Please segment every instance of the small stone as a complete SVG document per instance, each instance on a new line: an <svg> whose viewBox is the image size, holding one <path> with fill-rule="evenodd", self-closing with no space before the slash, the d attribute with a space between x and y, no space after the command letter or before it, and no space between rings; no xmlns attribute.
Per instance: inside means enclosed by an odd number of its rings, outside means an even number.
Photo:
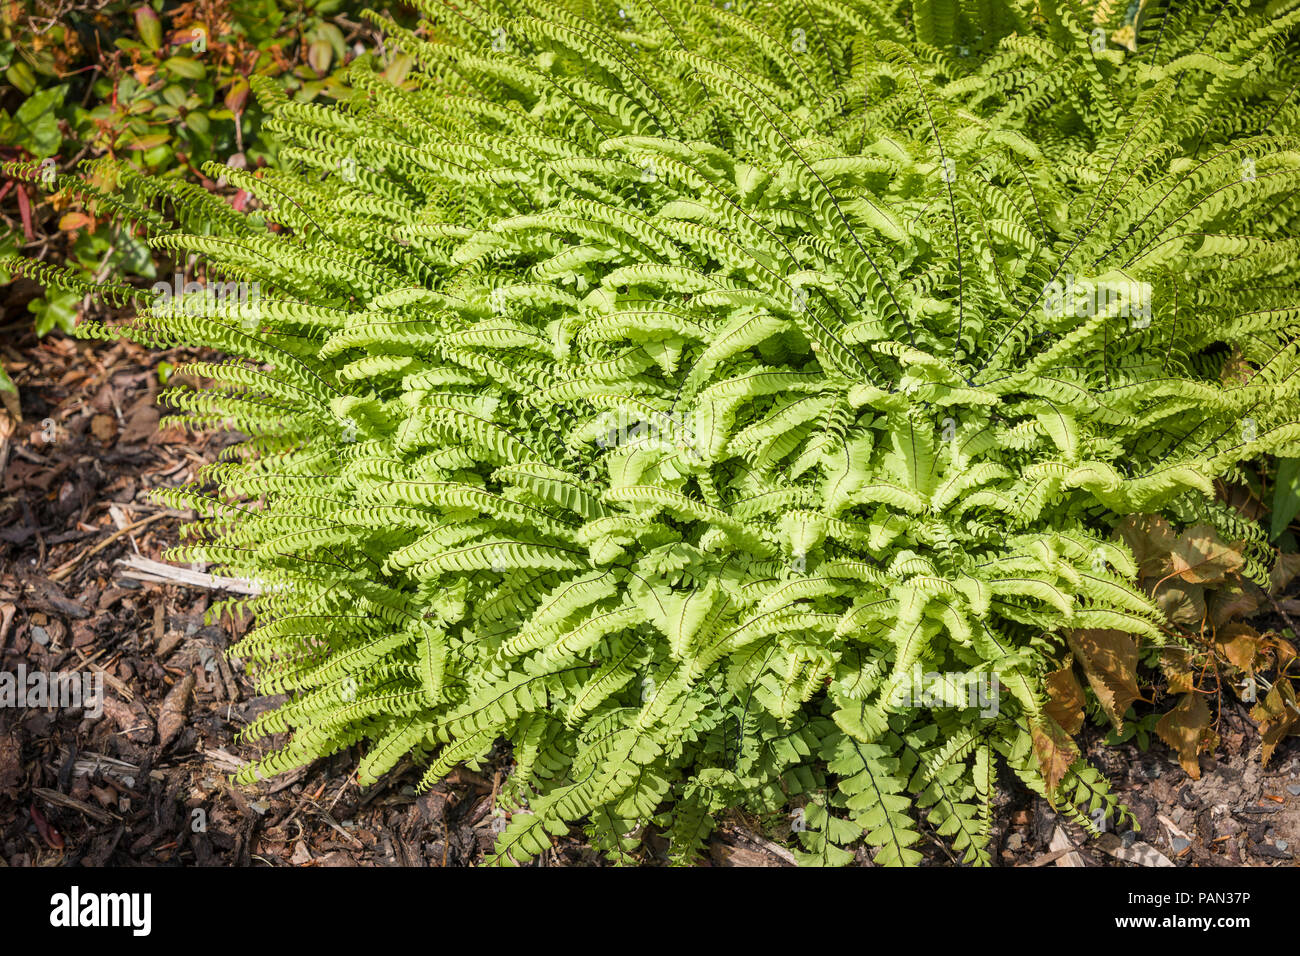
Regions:
<svg viewBox="0 0 1300 956"><path fill-rule="evenodd" d="M1295 796L1300 796L1300 784L1289 784L1286 788L1289 793Z"/></svg>
<svg viewBox="0 0 1300 956"><path fill-rule="evenodd" d="M1010 835L1006 842L1006 849L1013 851L1018 851L1024 846L1024 838L1021 833L1015 832Z"/></svg>
<svg viewBox="0 0 1300 956"><path fill-rule="evenodd" d="M1190 841L1182 837L1172 837L1171 844L1174 853L1181 853L1190 846Z"/></svg>
<svg viewBox="0 0 1300 956"><path fill-rule="evenodd" d="M1275 840L1275 845L1279 850L1284 851L1288 850L1289 846L1289 841L1282 839Z"/></svg>

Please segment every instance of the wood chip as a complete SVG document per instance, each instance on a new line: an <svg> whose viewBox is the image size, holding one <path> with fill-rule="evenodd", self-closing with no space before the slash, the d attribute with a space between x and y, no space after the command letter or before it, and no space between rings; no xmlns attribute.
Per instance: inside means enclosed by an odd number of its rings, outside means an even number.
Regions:
<svg viewBox="0 0 1300 956"><path fill-rule="evenodd" d="M185 724L191 697L196 681L194 674L190 672L172 688L162 702L157 723L160 743L160 749L165 749L179 734Z"/></svg>
<svg viewBox="0 0 1300 956"><path fill-rule="evenodd" d="M1054 860L1054 865L1066 867L1083 867L1087 865L1082 857L1076 851L1064 830L1058 825L1049 844L1049 849L1053 851L1063 851L1059 857Z"/></svg>
<svg viewBox="0 0 1300 956"><path fill-rule="evenodd" d="M1136 842L1126 848L1120 838L1112 833L1104 833L1095 841L1095 845L1104 852L1119 860L1147 867L1175 867L1174 863L1148 843Z"/></svg>

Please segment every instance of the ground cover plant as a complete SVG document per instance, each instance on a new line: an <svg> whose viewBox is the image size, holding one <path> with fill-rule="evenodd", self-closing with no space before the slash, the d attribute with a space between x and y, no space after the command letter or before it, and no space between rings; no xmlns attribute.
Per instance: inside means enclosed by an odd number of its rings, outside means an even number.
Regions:
<svg viewBox="0 0 1300 956"><path fill-rule="evenodd" d="M284 167L259 174L208 166L259 200L242 213L206 193L100 161L92 171L118 191L57 180L141 227L156 250L200 256L208 287L156 296L124 324L83 323L79 334L220 349L236 358L189 369L214 384L165 394L183 421L238 428L249 440L167 500L205 515L176 557L257 581L264 593L240 604L259 624L238 647L266 691L292 697L249 729L249 737L291 732L287 744L242 773L250 781L362 743L361 780L371 782L410 752L428 759L428 783L508 742L514 753L495 861L523 861L576 823L614 860L627 859L648 825L664 829L675 861L692 860L721 810L792 814L805 863L846 863L861 844L878 864L914 864L921 825L934 829L964 861L984 863L996 774L1012 773L1089 830L1126 813L1072 741L1076 663L1096 703L1119 728L1135 695L1107 661L1155 662L1175 639L1143 587L1132 519L1140 515L1235 542L1232 572L1266 585L1271 557L1264 532L1217 498L1214 483L1259 456L1300 454L1296 59L1283 55L1300 22L1300 4L1193 3L1154 7L1128 27L1122 11L1047 2L572 3L425 4L419 30L383 25L416 66L396 84L364 57L348 70L353 92L341 108L302 104L256 82ZM75 276L47 267L44 278L86 292ZM1174 554L1192 569L1215 558ZM127 285L94 290L125 301Z"/></svg>

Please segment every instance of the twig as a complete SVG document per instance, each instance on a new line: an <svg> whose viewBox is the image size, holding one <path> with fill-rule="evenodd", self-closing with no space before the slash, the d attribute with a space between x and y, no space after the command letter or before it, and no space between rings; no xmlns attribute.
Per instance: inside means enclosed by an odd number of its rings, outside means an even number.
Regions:
<svg viewBox="0 0 1300 956"><path fill-rule="evenodd" d="M1275 610L1295 635L1300 636L1300 629L1285 610L1282 607L1270 590L1264 589L1266 595L1272 604Z"/></svg>
<svg viewBox="0 0 1300 956"><path fill-rule="evenodd" d="M122 697L125 702L130 703L134 701L135 695L127 685L83 653L79 648L71 648L79 659L81 664L92 669L103 676L104 680Z"/></svg>
<svg viewBox="0 0 1300 956"><path fill-rule="evenodd" d="M1072 845L1067 847L1049 852L1049 853L1034 860L1026 863L1017 864L1015 868L1032 868L1041 867L1051 863L1074 851Z"/></svg>
<svg viewBox="0 0 1300 956"><path fill-rule="evenodd" d="M365 845L354 835L350 833L335 820L328 811L321 807L313 801L310 801L312 807L318 816L329 826L358 848L364 849Z"/></svg>
<svg viewBox="0 0 1300 956"><path fill-rule="evenodd" d="M115 541L128 534L145 526L172 515L167 512L160 512L126 526L113 533L99 543L84 551L58 568L49 576L49 580L55 582L61 581L70 575L82 561L102 551Z"/></svg>
<svg viewBox="0 0 1300 956"><path fill-rule="evenodd" d="M54 805L76 810L103 824L108 824L115 820L121 820L119 816L105 812L82 801L63 794L55 790L44 788L32 788L32 794Z"/></svg>
<svg viewBox="0 0 1300 956"><path fill-rule="evenodd" d="M221 590L239 594L254 595L262 593L261 587L254 581L217 576L156 561L137 555L131 555L117 562L128 569L121 576L137 580L159 583L170 583L211 590Z"/></svg>

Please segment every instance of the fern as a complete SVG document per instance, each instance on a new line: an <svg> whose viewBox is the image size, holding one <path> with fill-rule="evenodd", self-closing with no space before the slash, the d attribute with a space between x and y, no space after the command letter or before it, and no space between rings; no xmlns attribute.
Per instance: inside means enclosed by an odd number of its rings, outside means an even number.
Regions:
<svg viewBox="0 0 1300 956"><path fill-rule="evenodd" d="M567 0L446 6L426 0L418 32L386 24L391 42L417 65L395 86L365 57L350 69L352 94L338 109L265 98L288 170L239 177L258 211L240 216L193 192L120 172L121 194L82 190L148 230L156 249L200 255L209 276L258 285L257 301L180 309L153 301L121 325L84 324L82 335L219 348L237 359L194 368L223 387L168 395L182 420L229 423L254 437L185 492L206 516L175 555L260 581L259 622L239 650L289 702L248 728L248 738L292 730L288 745L242 772L246 781L366 740L362 777L372 781L409 752L430 762L425 784L509 740L516 762L494 861L521 862L579 823L614 861L632 860L644 825L664 828L676 863L695 858L720 812L798 813L805 862L845 863L862 842L879 864L915 864L927 830L968 862L984 863L999 764L1085 823L1124 812L1044 710L1043 676L1057 667L1067 629L1114 628L1160 643L1159 612L1136 587L1133 558L1108 530L1119 514L1159 510L1182 520L1233 520L1207 503L1216 477L1257 454L1300 455L1297 61L1281 55L1300 21L1297 3L1180 4L1136 30L1135 50L1095 38L1121 29L1118 9L1059 3L826 0L800 5ZM915 674L943 674L945 707L918 693ZM959 696L970 674L1000 691L982 704Z"/></svg>

